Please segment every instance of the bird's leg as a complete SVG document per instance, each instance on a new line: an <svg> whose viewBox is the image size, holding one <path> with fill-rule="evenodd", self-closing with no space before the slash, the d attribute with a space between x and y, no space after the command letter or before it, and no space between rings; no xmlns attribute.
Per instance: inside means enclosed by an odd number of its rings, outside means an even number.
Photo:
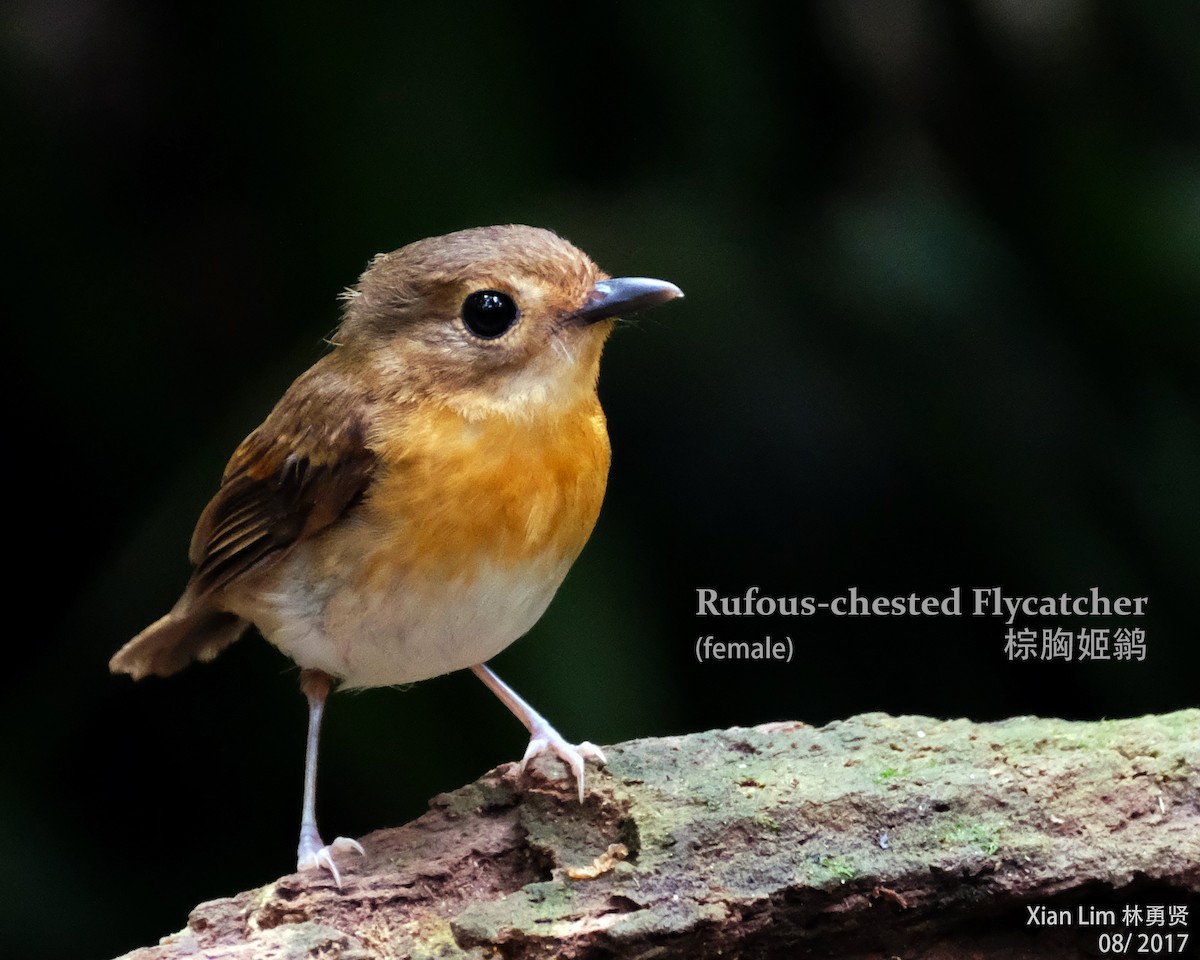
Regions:
<svg viewBox="0 0 1200 960"><path fill-rule="evenodd" d="M585 758L592 758L603 764L607 761L601 749L587 741L576 746L569 743L534 709L524 701L485 664L477 664L470 668L526 727L530 731L531 739L521 763L522 772L531 758L544 753L554 753L569 766L577 782L579 799L582 804L584 796L584 782Z"/></svg>
<svg viewBox="0 0 1200 960"><path fill-rule="evenodd" d="M299 842L297 867L298 871L328 870L341 890L341 878L333 857L334 852L355 851L361 855L364 851L360 844L353 839L338 837L329 845L324 844L318 832L315 813L318 747L320 729L324 706L332 685L330 676L318 670L303 670L301 674L301 689L308 701L309 717L302 816Z"/></svg>

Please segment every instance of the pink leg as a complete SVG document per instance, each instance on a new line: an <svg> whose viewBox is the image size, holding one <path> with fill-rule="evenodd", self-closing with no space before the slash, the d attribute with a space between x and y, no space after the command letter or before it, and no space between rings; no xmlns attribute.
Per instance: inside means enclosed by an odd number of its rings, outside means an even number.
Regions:
<svg viewBox="0 0 1200 960"><path fill-rule="evenodd" d="M341 890L341 877L333 858L333 852L354 851L361 855L364 851L360 844L353 839L338 837L331 845L325 845L318 832L315 813L318 746L320 727L325 703L333 682L327 674L316 670L304 670L301 674L301 689L309 703L309 720L305 770L304 792L297 867L298 871L328 870Z"/></svg>
<svg viewBox="0 0 1200 960"><path fill-rule="evenodd" d="M607 762L602 751L592 743L586 741L575 746L567 742L540 714L524 701L485 664L478 664L470 668L526 727L530 731L531 739L521 764L522 771L530 759L544 753L553 753L568 764L577 782L579 799L582 804L584 796L584 782L585 758L592 758L603 764Z"/></svg>

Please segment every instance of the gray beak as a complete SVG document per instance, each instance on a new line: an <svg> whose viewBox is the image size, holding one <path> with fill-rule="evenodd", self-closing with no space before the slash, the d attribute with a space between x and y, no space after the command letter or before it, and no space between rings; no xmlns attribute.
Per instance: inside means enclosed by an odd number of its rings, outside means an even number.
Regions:
<svg viewBox="0 0 1200 960"><path fill-rule="evenodd" d="M643 310L683 296L683 292L674 284L662 280L632 277L628 278L614 278L598 282L593 289L586 304L573 315L572 319L582 324L589 324L617 316L634 314Z"/></svg>

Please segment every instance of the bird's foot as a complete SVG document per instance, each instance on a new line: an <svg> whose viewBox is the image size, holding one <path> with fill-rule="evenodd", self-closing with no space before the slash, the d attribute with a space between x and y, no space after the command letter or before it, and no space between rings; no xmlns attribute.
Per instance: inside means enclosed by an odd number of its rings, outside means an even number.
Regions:
<svg viewBox="0 0 1200 960"><path fill-rule="evenodd" d="M334 860L334 853L355 852L360 855L364 854L363 847L355 840L339 836L329 845L324 844L315 828L303 828L299 842L297 870L301 872L326 870L331 874L339 890L342 888L341 876Z"/></svg>
<svg viewBox="0 0 1200 960"><path fill-rule="evenodd" d="M551 753L557 756L568 765L577 783L579 800L582 804L584 796L585 759L594 759L603 765L607 762L604 754L599 747L587 741L575 745L569 744L553 727L544 722L535 725L531 733L531 739L520 765L520 770L524 772L529 761L542 754Z"/></svg>

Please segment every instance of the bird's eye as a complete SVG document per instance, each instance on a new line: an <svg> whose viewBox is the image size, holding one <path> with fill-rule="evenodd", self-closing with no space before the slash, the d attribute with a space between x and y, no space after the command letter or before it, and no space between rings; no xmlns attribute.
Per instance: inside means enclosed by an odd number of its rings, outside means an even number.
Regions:
<svg viewBox="0 0 1200 960"><path fill-rule="evenodd" d="M506 294L492 290L483 290L471 293L465 300L462 307L462 319L469 331L482 338L493 339L505 333L517 320L519 311L513 299Z"/></svg>

